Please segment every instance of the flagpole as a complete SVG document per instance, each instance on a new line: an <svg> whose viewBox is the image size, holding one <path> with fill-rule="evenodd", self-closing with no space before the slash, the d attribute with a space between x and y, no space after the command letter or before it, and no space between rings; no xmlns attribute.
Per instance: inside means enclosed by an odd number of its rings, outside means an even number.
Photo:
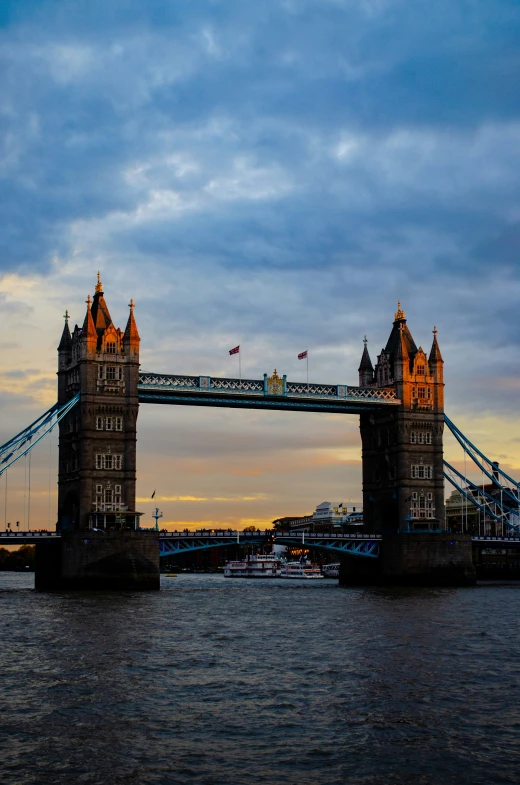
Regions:
<svg viewBox="0 0 520 785"><path fill-rule="evenodd" d="M306 360L307 378L307 389L308 391L309 383L309 378L308 359L308 351L307 349Z"/></svg>
<svg viewBox="0 0 520 785"><path fill-rule="evenodd" d="M240 348L238 352L239 364L239 379L241 382L241 357Z"/></svg>

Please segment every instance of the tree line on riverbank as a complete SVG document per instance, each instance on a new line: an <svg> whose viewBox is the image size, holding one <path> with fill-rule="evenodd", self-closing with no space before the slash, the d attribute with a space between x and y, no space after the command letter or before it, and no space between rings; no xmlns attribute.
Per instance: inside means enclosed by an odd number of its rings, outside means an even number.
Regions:
<svg viewBox="0 0 520 785"><path fill-rule="evenodd" d="M23 545L16 550L12 551L0 546L0 571L27 571L27 568L34 572L35 558L35 546L31 545Z"/></svg>

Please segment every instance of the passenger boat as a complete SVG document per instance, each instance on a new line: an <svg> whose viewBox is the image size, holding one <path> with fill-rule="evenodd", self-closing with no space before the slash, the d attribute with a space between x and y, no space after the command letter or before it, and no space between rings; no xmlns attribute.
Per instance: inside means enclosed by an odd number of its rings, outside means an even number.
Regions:
<svg viewBox="0 0 520 785"><path fill-rule="evenodd" d="M280 578L319 579L324 578L318 565L314 563L296 561L283 563L281 567Z"/></svg>
<svg viewBox="0 0 520 785"><path fill-rule="evenodd" d="M339 573L340 563L330 563L322 565L322 572L324 577L331 578L339 578Z"/></svg>
<svg viewBox="0 0 520 785"><path fill-rule="evenodd" d="M228 561L224 567L224 577L255 578L270 578L279 577L280 573L280 560L276 555L272 554L265 554L249 555L246 559L238 561Z"/></svg>

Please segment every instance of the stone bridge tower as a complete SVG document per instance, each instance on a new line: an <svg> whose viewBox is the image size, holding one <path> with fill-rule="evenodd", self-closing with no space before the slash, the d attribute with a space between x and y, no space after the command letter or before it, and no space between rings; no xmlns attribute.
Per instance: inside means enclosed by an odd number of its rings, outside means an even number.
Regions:
<svg viewBox="0 0 520 785"><path fill-rule="evenodd" d="M136 463L136 425L138 412L139 336L134 316L134 304L130 302L130 312L124 333L113 324L104 296L99 273L93 300L88 296L86 313L82 329L76 325L71 335L67 315L58 351L58 402L60 406L79 391L80 403L60 422L58 496L58 529L64 531L99 529L111 531L137 529L139 516L135 509Z"/></svg>
<svg viewBox="0 0 520 785"><path fill-rule="evenodd" d="M444 422L444 395L443 364L435 327L432 346L428 357L421 347L417 348L399 303L392 329L386 345L379 355L374 370L367 350L366 341L359 370L360 386L394 388L401 402L399 407L387 407L360 416L360 427L362 440L364 527L366 531L389 534L398 532L444 530L443 426Z"/></svg>

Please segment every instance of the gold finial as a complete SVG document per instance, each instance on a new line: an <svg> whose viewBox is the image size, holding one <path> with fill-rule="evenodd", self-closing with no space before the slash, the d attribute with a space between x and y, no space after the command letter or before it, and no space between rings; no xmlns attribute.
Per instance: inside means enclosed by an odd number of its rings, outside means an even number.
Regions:
<svg viewBox="0 0 520 785"><path fill-rule="evenodd" d="M363 342L365 346L366 349L366 347L368 342L367 337L365 334L363 341Z"/></svg>
<svg viewBox="0 0 520 785"><path fill-rule="evenodd" d="M67 309L64 316L65 322L67 325L68 323L69 317L69 313Z"/></svg>
<svg viewBox="0 0 520 785"><path fill-rule="evenodd" d="M131 299L129 305L130 310L133 312L135 308L135 304L133 300L134 299Z"/></svg>
<svg viewBox="0 0 520 785"><path fill-rule="evenodd" d="M271 378L274 379L278 379L280 378L277 373L277 369L275 367L273 374Z"/></svg>
<svg viewBox="0 0 520 785"><path fill-rule="evenodd" d="M100 276L100 272L98 270L97 275L97 283L95 287L95 292L97 293L101 293L103 290L102 284Z"/></svg>
<svg viewBox="0 0 520 785"><path fill-rule="evenodd" d="M403 310L401 308L401 303L402 302L398 301L398 309L394 316L395 320L401 320L405 319L405 314Z"/></svg>
<svg viewBox="0 0 520 785"><path fill-rule="evenodd" d="M86 301L85 302L87 303L89 310L90 308L92 303L92 299L91 298L90 293L89 293Z"/></svg>

